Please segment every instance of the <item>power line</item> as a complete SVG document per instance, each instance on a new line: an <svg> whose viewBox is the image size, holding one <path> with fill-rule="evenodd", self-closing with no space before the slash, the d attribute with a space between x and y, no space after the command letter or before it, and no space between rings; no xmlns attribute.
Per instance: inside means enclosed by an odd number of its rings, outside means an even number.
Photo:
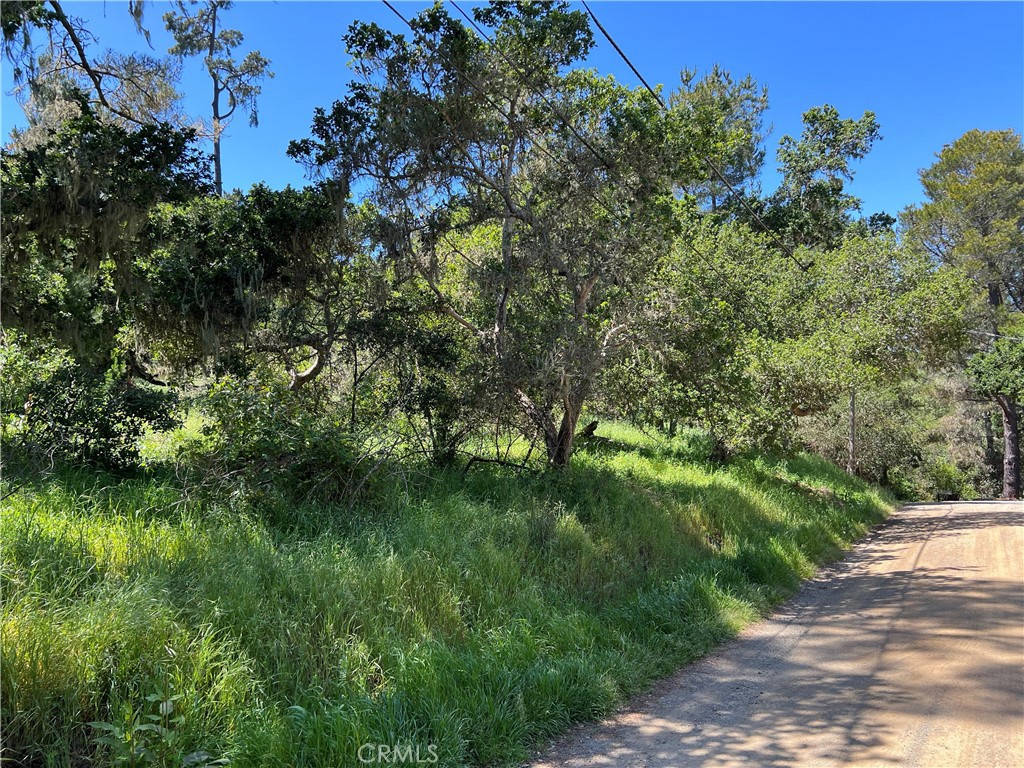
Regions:
<svg viewBox="0 0 1024 768"><path fill-rule="evenodd" d="M760 216L738 192L708 156L702 154L702 158L720 182L724 184L729 191L747 212L784 252L791 259L805 272L810 268L799 260L792 251L782 240L763 220ZM651 86L601 23L585 0L580 1L598 28L615 50L636 76L666 114L669 110L660 95Z"/></svg>
<svg viewBox="0 0 1024 768"><path fill-rule="evenodd" d="M750 303L743 294L736 293L728 279L717 268L711 260L691 243L687 238L682 238L685 246L701 259L705 266L727 285L732 299L745 305L755 318L760 314ZM477 84L435 46L431 46L435 54L445 61L466 84L481 95L488 103L512 125L515 121L510 113L506 111L498 104ZM556 112L572 133L577 136L608 169L612 171L612 166L581 137L564 115ZM382 0L383 4L422 39L426 38L394 6L389 0ZM589 189L582 190L609 214L615 218L619 215ZM540 150L557 166L562 163L542 142L534 142L533 146ZM519 76L528 91L546 100L544 96L532 88ZM695 288L700 289L693 279L684 273L678 273ZM491 41L474 23L473 25L485 40ZM509 60L499 51L503 58L513 66ZM460 9L463 16L467 15ZM460 147L465 154L465 149Z"/></svg>
<svg viewBox="0 0 1024 768"><path fill-rule="evenodd" d="M544 94L540 91L530 88L525 70L513 62L501 49L494 45L491 39L470 15L465 12L454 0L449 0L449 4L453 6L469 23L484 40L488 42L504 61L519 74L520 80L527 89L541 98L544 102L583 145L609 170L614 170L612 163L578 132L571 122L559 108Z"/></svg>

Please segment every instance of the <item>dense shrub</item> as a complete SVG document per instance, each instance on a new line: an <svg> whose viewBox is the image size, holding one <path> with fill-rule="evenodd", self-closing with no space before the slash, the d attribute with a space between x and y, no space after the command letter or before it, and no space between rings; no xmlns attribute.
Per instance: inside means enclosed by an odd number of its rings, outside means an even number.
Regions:
<svg viewBox="0 0 1024 768"><path fill-rule="evenodd" d="M925 379L895 386L864 389L856 394L856 455L858 474L867 480L885 485L903 499L957 498L968 499L991 492L986 476L985 459L979 448L983 439L979 431L979 415L970 409L963 409L936 381ZM807 447L840 466L846 466L849 433L849 400L844 398L835 402L826 410L807 419L801 427L801 433Z"/></svg>
<svg viewBox="0 0 1024 768"><path fill-rule="evenodd" d="M203 456L189 456L203 464L216 489L227 494L234 501L259 508L282 502L312 501L337 502L349 498L363 488L367 470L361 466L360 453L347 425L304 391L289 391L285 383L268 376L251 378L225 377L214 384L198 404L205 417Z"/></svg>
<svg viewBox="0 0 1024 768"><path fill-rule="evenodd" d="M176 425L175 407L179 399L175 393L137 384L117 364L104 371L97 371L74 361L61 352L32 350L13 340L3 346L3 412L5 428L18 431L23 444L37 451L69 461L96 465L109 469L123 470L136 466L139 459L139 439L146 430L166 430Z"/></svg>

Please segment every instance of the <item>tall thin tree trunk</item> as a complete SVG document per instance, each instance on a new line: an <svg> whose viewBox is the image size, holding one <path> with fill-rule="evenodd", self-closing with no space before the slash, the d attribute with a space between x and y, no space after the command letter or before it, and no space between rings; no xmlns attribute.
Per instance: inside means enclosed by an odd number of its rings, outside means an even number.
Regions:
<svg viewBox="0 0 1024 768"><path fill-rule="evenodd" d="M848 443L847 472L851 474L855 474L857 470L856 449L856 413L855 390L851 388L849 399L849 426Z"/></svg>
<svg viewBox="0 0 1024 768"><path fill-rule="evenodd" d="M1020 450L1019 441L1019 422L1017 406L1013 399L1005 395L998 395L994 398L1001 409L1004 441L1003 464L1003 489L1002 498L1007 499L1020 499L1021 483ZM989 306L996 311L1003 303L1002 291L999 280L992 280L987 284ZM998 339L1001 335L996 320L997 314L993 310L992 319L993 335ZM994 264L989 264L989 269L994 269Z"/></svg>
<svg viewBox="0 0 1024 768"><path fill-rule="evenodd" d="M1003 420L1004 451L1003 462L1003 489L1002 498L1007 499L1019 499L1021 495L1021 475L1019 429L1019 416L1017 405L1011 398L1002 395L997 397L997 401L1001 408Z"/></svg>
<svg viewBox="0 0 1024 768"><path fill-rule="evenodd" d="M213 154L216 195L221 196L223 192L221 157L221 114L219 110L219 100L222 89L216 72L211 70L213 85L212 114L213 140ZM213 60L216 50L217 18L217 8L215 4L212 8L212 19L209 39L208 60Z"/></svg>
<svg viewBox="0 0 1024 768"><path fill-rule="evenodd" d="M218 196L223 195L222 169L221 164L221 147L219 135L220 128L219 121L214 120L214 127L215 137L213 141L213 155L215 182L215 191Z"/></svg>
<svg viewBox="0 0 1024 768"><path fill-rule="evenodd" d="M994 414L986 410L983 418L985 438L985 462L988 472L989 479L993 482L997 482L1001 478L1002 472L1000 453L996 446L993 424Z"/></svg>
<svg viewBox="0 0 1024 768"><path fill-rule="evenodd" d="M356 425L359 378L358 361L358 348L353 344L352 353L353 368L352 379L352 389L350 403L350 430L354 433Z"/></svg>

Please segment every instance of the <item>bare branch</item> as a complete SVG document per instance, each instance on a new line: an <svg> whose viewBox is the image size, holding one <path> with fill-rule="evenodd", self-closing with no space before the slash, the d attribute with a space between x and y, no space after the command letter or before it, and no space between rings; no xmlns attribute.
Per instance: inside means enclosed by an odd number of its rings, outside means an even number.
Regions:
<svg viewBox="0 0 1024 768"><path fill-rule="evenodd" d="M64 29L77 54L77 62L92 82L99 102L104 107L114 114L129 122L140 125L144 123L138 118L111 105L104 92L103 85L103 75L95 69L89 60L83 43L74 26L57 0L50 0L50 4L54 11L55 17Z"/></svg>

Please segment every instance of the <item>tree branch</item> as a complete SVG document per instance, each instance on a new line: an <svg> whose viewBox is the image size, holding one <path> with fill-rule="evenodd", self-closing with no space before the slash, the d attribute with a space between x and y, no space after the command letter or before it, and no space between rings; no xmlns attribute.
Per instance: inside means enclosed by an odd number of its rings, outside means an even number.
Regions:
<svg viewBox="0 0 1024 768"><path fill-rule="evenodd" d="M142 121L131 115L111 105L105 96L102 83L103 75L95 69L89 61L84 45L72 23L57 0L50 0L50 4L54 11L55 17L64 29L77 54L78 63L93 83L99 103L112 113L134 124L141 125Z"/></svg>
<svg viewBox="0 0 1024 768"><path fill-rule="evenodd" d="M325 364L329 348L322 346L315 346L316 358L312 364L306 370L299 372L293 368L288 371L290 380L288 388L291 391L295 391L316 377L320 372Z"/></svg>

